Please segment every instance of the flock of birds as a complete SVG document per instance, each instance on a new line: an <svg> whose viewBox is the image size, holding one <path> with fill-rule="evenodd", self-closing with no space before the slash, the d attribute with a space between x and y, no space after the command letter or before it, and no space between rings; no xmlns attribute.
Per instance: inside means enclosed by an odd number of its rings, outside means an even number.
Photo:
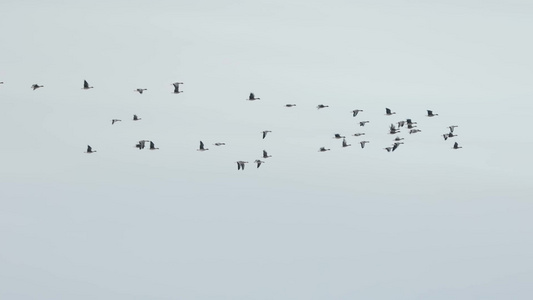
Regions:
<svg viewBox="0 0 533 300"><path fill-rule="evenodd" d="M417 125L412 119L405 119L390 124L388 134L393 135L400 133L400 128L407 128L410 135L421 132ZM382 149L388 152L394 152L403 142L404 138L398 136L393 140L393 144ZM147 140L141 140L134 146L140 150L144 149L147 143L149 143L149 150L158 150L153 141ZM457 125L451 125L447 127L450 130L442 135L445 141L449 139L458 136L454 133L454 129L458 127ZM342 147L344 148L352 146L346 141L346 137L336 132L333 136L334 139L342 139ZM183 92L180 88L183 82L172 83L174 89L173 93L178 94ZM236 162L237 166L237 170L244 170L246 164L250 162L240 160ZM259 100L262 98L256 97L254 93L250 93L246 100L251 101ZM209 150L201 140L197 151L205 151ZM388 108L385 108L385 116L391 116L397 114ZM89 144L85 153L91 154L97 152ZM85 80L82 89L86 90L94 88ZM364 110L355 108L352 112L352 116L355 117ZM363 150L367 144L371 141L363 140L358 142ZM434 117L439 116L431 110L427 110L427 117ZM272 157L267 151L263 150L262 158L265 159ZM265 162L257 158L254 162L258 168ZM271 131L265 129L262 133L262 137L264 140ZM366 120L359 121L359 126L363 127L371 121ZM34 84L30 87L34 90L45 87L42 85ZM145 88L138 88L133 91L141 94L148 89ZM452 145L452 149L458 149L463 148L456 142ZM320 147L318 152L325 152L332 150L325 147ZM315 108L320 109L328 108L328 105L320 104ZM136 121L142 120L138 116L134 114L131 120ZM111 119L111 125L122 121L119 119ZM351 136L359 137L365 135L365 133L356 133ZM212 145L219 146L224 146L226 143L218 142ZM295 107L297 104L285 104L285 107ZM0 82L1 85L5 82Z"/></svg>

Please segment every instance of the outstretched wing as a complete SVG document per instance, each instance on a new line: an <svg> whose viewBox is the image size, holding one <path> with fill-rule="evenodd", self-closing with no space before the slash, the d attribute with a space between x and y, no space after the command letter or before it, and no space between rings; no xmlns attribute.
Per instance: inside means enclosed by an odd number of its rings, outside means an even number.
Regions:
<svg viewBox="0 0 533 300"><path fill-rule="evenodd" d="M204 150L204 144L201 140L200 142L200 149L203 150Z"/></svg>
<svg viewBox="0 0 533 300"><path fill-rule="evenodd" d="M85 79L84 82L84 88L87 89L89 88L89 85L87 81Z"/></svg>

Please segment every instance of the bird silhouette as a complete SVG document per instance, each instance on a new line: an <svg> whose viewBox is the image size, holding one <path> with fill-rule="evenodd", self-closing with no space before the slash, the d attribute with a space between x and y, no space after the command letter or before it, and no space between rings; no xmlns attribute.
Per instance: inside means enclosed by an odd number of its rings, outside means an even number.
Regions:
<svg viewBox="0 0 533 300"><path fill-rule="evenodd" d="M459 149L463 147L461 146L459 146L458 142L455 142L453 148L454 149Z"/></svg>
<svg viewBox="0 0 533 300"><path fill-rule="evenodd" d="M238 161L236 162L238 166L238 170L244 170L246 162L247 164L248 162L246 161Z"/></svg>
<svg viewBox="0 0 533 300"><path fill-rule="evenodd" d="M387 108L386 109L386 115L389 115L396 114L396 112L392 112L391 109Z"/></svg>
<svg viewBox="0 0 533 300"><path fill-rule="evenodd" d="M253 162L257 164L257 168L259 168L262 163L263 163L265 162L260 160L256 160Z"/></svg>
<svg viewBox="0 0 533 300"><path fill-rule="evenodd" d="M87 89L92 89L93 87L94 86L89 86L88 82L85 80L84 81L84 85L82 89L89 90Z"/></svg>
<svg viewBox="0 0 533 300"><path fill-rule="evenodd" d="M363 112L364 111L360 109L356 109L352 111L353 115L353 117L356 117L357 116L359 112Z"/></svg>
<svg viewBox="0 0 533 300"><path fill-rule="evenodd" d="M138 89L134 90L134 92L138 92L139 94L143 94L144 91L148 89L140 88L136 88Z"/></svg>
<svg viewBox="0 0 533 300"><path fill-rule="evenodd" d="M346 140L344 139L343 138L342 147L347 147L351 146L351 144L347 144Z"/></svg>
<svg viewBox="0 0 533 300"><path fill-rule="evenodd" d="M34 84L30 87L34 90L36 90L36 89L44 87L43 85Z"/></svg>
<svg viewBox="0 0 533 300"><path fill-rule="evenodd" d="M96 150L92 150L92 147L88 145L87 148L86 154L87 153L91 153L98 152Z"/></svg>
<svg viewBox="0 0 533 300"><path fill-rule="evenodd" d="M153 150L157 150L160 148L156 148L154 143L151 141L150 142L150 148L148 149Z"/></svg>
<svg viewBox="0 0 533 300"><path fill-rule="evenodd" d="M296 106L296 104L286 104L285 107L292 107Z"/></svg>
<svg viewBox="0 0 533 300"><path fill-rule="evenodd" d="M141 120L141 118L139 118L135 113L133 116L133 120L136 121Z"/></svg>
<svg viewBox="0 0 533 300"><path fill-rule="evenodd" d="M268 155L267 151L263 150L263 158L265 158L265 159L273 156L269 155Z"/></svg>
<svg viewBox="0 0 533 300"><path fill-rule="evenodd" d="M273 131L267 130L263 131L262 132L262 136L264 140L267 135L267 133L271 133Z"/></svg>
<svg viewBox="0 0 533 300"><path fill-rule="evenodd" d="M427 116L430 117L438 116L438 114L434 114L432 110L427 110Z"/></svg>
<svg viewBox="0 0 533 300"><path fill-rule="evenodd" d="M320 147L319 152L323 152L330 151L330 149L326 149L325 147Z"/></svg>
<svg viewBox="0 0 533 300"><path fill-rule="evenodd" d="M196 150L199 151L204 151L209 150L208 148L204 148L204 144L201 140L200 143L199 149Z"/></svg>
<svg viewBox="0 0 533 300"><path fill-rule="evenodd" d="M112 119L112 125L117 122L120 122L122 120L118 119Z"/></svg>
<svg viewBox="0 0 533 300"><path fill-rule="evenodd" d="M260 98L255 97L254 93L250 93L249 98L246 100L252 101L256 100L260 100Z"/></svg>
<svg viewBox="0 0 533 300"><path fill-rule="evenodd" d="M182 93L184 91L180 91L179 88L180 85L184 83L182 82L176 82L171 84L174 86L174 90L173 93L176 94Z"/></svg>
<svg viewBox="0 0 533 300"><path fill-rule="evenodd" d="M330 107L327 105L319 104L318 106L317 104L317 109L320 109Z"/></svg>

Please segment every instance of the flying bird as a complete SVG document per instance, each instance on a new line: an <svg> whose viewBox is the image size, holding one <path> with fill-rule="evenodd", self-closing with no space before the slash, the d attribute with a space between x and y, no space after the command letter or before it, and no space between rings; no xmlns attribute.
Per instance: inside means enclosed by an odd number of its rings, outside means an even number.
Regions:
<svg viewBox="0 0 533 300"><path fill-rule="evenodd" d="M387 147L383 149L387 150L387 152L391 152L392 148L393 147Z"/></svg>
<svg viewBox="0 0 533 300"><path fill-rule="evenodd" d="M447 127L451 130L449 131L453 133L454 129L455 128L459 126L455 125L452 125Z"/></svg>
<svg viewBox="0 0 533 300"><path fill-rule="evenodd" d="M118 119L112 119L112 125L117 122L120 122L122 120Z"/></svg>
<svg viewBox="0 0 533 300"><path fill-rule="evenodd" d="M406 119L406 123L409 125L413 124L417 124L417 122L412 122L412 119L408 118L410 119Z"/></svg>
<svg viewBox="0 0 533 300"><path fill-rule="evenodd" d="M404 140L404 138L401 138L398 136L393 140L398 141Z"/></svg>
<svg viewBox="0 0 533 300"><path fill-rule="evenodd" d="M34 90L36 90L36 89L44 87L43 85L34 84L30 87Z"/></svg>
<svg viewBox="0 0 533 300"><path fill-rule="evenodd" d="M463 147L461 146L459 146L458 142L455 142L453 148L454 149L459 149Z"/></svg>
<svg viewBox="0 0 533 300"><path fill-rule="evenodd" d="M150 141L147 140L142 140L138 142L139 143L134 146L140 150L144 149L145 147L145 143Z"/></svg>
<svg viewBox="0 0 533 300"><path fill-rule="evenodd" d="M438 114L434 114L432 110L427 110L427 116L430 117L438 116Z"/></svg>
<svg viewBox="0 0 533 300"><path fill-rule="evenodd" d="M325 147L320 147L319 152L323 152L330 151L330 149L326 149Z"/></svg>
<svg viewBox="0 0 533 300"><path fill-rule="evenodd" d="M88 145L87 148L86 154L87 153L91 153L98 152L96 150L92 150L92 147Z"/></svg>
<svg viewBox="0 0 533 300"><path fill-rule="evenodd" d="M208 148L204 148L204 144L201 140L200 143L199 149L196 150L199 151L204 151L209 150Z"/></svg>
<svg viewBox="0 0 533 300"><path fill-rule="evenodd" d="M238 161L236 162L238 166L238 170L242 170L240 169L244 170L245 164L249 162L246 161Z"/></svg>
<svg viewBox="0 0 533 300"><path fill-rule="evenodd" d="M353 117L356 117L359 112L363 112L364 111L360 109L356 109L352 111L353 115Z"/></svg>
<svg viewBox="0 0 533 300"><path fill-rule="evenodd" d="M393 152L398 148L400 144L403 144L403 142L395 142L393 145L392 150Z"/></svg>
<svg viewBox="0 0 533 300"><path fill-rule="evenodd" d="M410 134L421 132L421 130L419 129L412 129L409 131L409 135Z"/></svg>
<svg viewBox="0 0 533 300"><path fill-rule="evenodd" d="M260 160L256 160L253 162L257 164L257 168L259 168L262 163L263 163L265 162Z"/></svg>
<svg viewBox="0 0 533 300"><path fill-rule="evenodd" d="M357 136L355 137L361 136L366 134L364 133L356 133L352 135L355 136Z"/></svg>
<svg viewBox="0 0 533 300"><path fill-rule="evenodd" d="M396 112L392 112L391 109L387 108L386 109L386 115L389 115L396 114Z"/></svg>
<svg viewBox="0 0 533 300"><path fill-rule="evenodd" d="M399 129L398 129L393 125L395 124L391 124L389 128L389 134L395 134L400 132Z"/></svg>
<svg viewBox="0 0 533 300"><path fill-rule="evenodd" d="M260 98L255 97L254 93L250 93L249 98L246 100L252 101L256 100L260 100Z"/></svg>
<svg viewBox="0 0 533 300"><path fill-rule="evenodd" d="M133 120L136 121L141 120L141 118L137 118L139 117L135 114L133 116Z"/></svg>
<svg viewBox="0 0 533 300"><path fill-rule="evenodd" d="M262 131L262 136L264 140L265 138L268 132L269 133L272 131L266 130L264 131Z"/></svg>
<svg viewBox="0 0 533 300"><path fill-rule="evenodd" d="M266 158L264 159L271 157L271 155L269 155L268 156L267 151L263 150L263 158Z"/></svg>
<svg viewBox="0 0 533 300"><path fill-rule="evenodd" d="M93 88L93 86L89 86L88 82L85 80L84 81L84 85L82 89L86 89L85 90Z"/></svg>
<svg viewBox="0 0 533 300"><path fill-rule="evenodd" d="M182 82L176 82L171 84L174 86L174 90L173 93L176 94L182 93L184 91L180 91L179 88L180 85L184 83Z"/></svg>
<svg viewBox="0 0 533 300"><path fill-rule="evenodd" d="M296 106L296 104L286 104L285 107L292 107Z"/></svg>
<svg viewBox="0 0 533 300"><path fill-rule="evenodd" d="M346 140L344 138L343 140L342 147L347 147L351 146L351 144L347 144Z"/></svg>
<svg viewBox="0 0 533 300"><path fill-rule="evenodd" d="M330 107L327 105L319 104L317 107L317 109L320 109Z"/></svg>
<svg viewBox="0 0 533 300"><path fill-rule="evenodd" d="M364 148L366 143L369 143L369 141L361 141L360 144L361 144L361 148Z"/></svg>
<svg viewBox="0 0 533 300"><path fill-rule="evenodd" d="M345 136L341 136L340 134L336 133L335 135L334 133L334 138L337 139L345 138Z"/></svg>
<svg viewBox="0 0 533 300"><path fill-rule="evenodd" d="M222 143L218 142L213 145L218 146L222 146L226 144L224 143Z"/></svg>
<svg viewBox="0 0 533 300"><path fill-rule="evenodd" d="M366 123L369 123L369 121L363 121L359 122L359 125L363 127L364 127Z"/></svg>
<svg viewBox="0 0 533 300"><path fill-rule="evenodd" d="M157 150L160 148L156 148L154 143L151 141L150 142L150 148L148 149L153 150Z"/></svg>
<svg viewBox="0 0 533 300"><path fill-rule="evenodd" d="M144 91L148 89L140 88L136 88L138 89L134 90L134 92L138 92L139 94L143 94Z"/></svg>

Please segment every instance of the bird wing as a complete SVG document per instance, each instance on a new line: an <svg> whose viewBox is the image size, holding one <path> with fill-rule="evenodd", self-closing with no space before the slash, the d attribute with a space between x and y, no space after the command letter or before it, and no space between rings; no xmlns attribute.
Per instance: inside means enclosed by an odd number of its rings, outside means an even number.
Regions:
<svg viewBox="0 0 533 300"><path fill-rule="evenodd" d="M84 88L89 88L89 85L87 81L85 79L84 81Z"/></svg>
<svg viewBox="0 0 533 300"><path fill-rule="evenodd" d="M427 110L428 115L433 115L433 112L431 110Z"/></svg>
<svg viewBox="0 0 533 300"><path fill-rule="evenodd" d="M267 132L263 131L263 140L266 136Z"/></svg>
<svg viewBox="0 0 533 300"><path fill-rule="evenodd" d="M204 144L201 140L200 142L200 149L203 150L204 150Z"/></svg>
<svg viewBox="0 0 533 300"><path fill-rule="evenodd" d="M92 147L88 145L87 148L87 152L92 152Z"/></svg>
<svg viewBox="0 0 533 300"><path fill-rule="evenodd" d="M150 142L150 148L155 148L155 144L151 141Z"/></svg>
<svg viewBox="0 0 533 300"><path fill-rule="evenodd" d="M390 114L391 112L392 111L388 108L386 108L386 114Z"/></svg>

